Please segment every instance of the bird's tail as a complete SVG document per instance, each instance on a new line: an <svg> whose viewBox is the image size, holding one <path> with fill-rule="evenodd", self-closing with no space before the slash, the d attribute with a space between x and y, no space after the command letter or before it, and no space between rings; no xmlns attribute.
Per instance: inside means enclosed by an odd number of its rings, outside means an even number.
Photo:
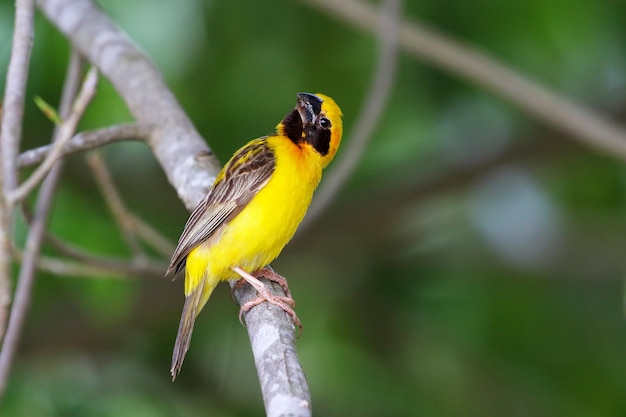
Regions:
<svg viewBox="0 0 626 417"><path fill-rule="evenodd" d="M184 306L174 347L172 359L171 370L172 380L174 381L182 366L186 353L189 348L193 329L196 317L210 296L215 286L205 278L201 282L192 292L187 295Z"/></svg>

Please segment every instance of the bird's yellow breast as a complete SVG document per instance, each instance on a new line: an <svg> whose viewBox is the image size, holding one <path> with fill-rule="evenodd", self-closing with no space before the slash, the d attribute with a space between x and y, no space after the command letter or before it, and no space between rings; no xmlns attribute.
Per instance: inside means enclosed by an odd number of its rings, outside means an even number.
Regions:
<svg viewBox="0 0 626 417"><path fill-rule="evenodd" d="M313 153L301 148L285 137L276 136L268 138L269 148L275 153L276 161L275 171L266 186L260 190L234 219L216 232L216 236L192 251L187 262L188 268L191 263L205 269L210 281L228 280L237 277L230 268L238 266L250 272L256 271L274 260L293 236L299 224L302 220L311 201L313 193L320 181L322 168Z"/></svg>

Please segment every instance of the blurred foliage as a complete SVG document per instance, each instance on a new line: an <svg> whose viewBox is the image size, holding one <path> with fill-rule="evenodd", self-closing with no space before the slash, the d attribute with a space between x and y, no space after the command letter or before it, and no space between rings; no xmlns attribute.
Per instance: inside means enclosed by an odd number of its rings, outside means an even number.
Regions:
<svg viewBox="0 0 626 417"><path fill-rule="evenodd" d="M622 292L626 218L626 172L621 161L589 151L476 87L402 54L392 97L361 164L334 205L287 248L274 267L288 277L305 330L297 345L311 386L316 416L622 416L626 414L626 333ZM262 402L246 333L240 325L226 285L220 286L198 320L192 346L180 377L173 385L169 379L169 361L182 306L182 282L163 279L128 280L55 277L40 273L31 310L2 411L6 416L261 416ZM247 140L269 132L293 104L296 91L325 92L342 105L348 140L371 78L377 40L299 2L272 0L262 2L191 0L185 2L101 0L102 6L152 58L187 112L222 161ZM404 14L485 51L552 88L619 121L626 115L626 3L588 0L531 0L523 2L405 1ZM88 250L118 256L129 254L81 155L69 158L51 222L54 233ZM188 216L149 150L143 144L125 143L105 147L106 160L129 207L175 241ZM54 127L33 102L36 95L55 105L58 101L68 55L67 41L39 14L28 87L24 149L46 143ZM92 128L133 119L111 86L102 79L98 95L80 126ZM12 2L0 2L0 39L11 38ZM10 46L0 42L0 71L5 71Z"/></svg>

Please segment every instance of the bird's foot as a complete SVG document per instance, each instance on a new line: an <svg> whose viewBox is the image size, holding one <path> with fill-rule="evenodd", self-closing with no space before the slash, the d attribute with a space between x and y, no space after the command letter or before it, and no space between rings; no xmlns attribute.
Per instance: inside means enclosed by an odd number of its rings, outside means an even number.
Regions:
<svg viewBox="0 0 626 417"><path fill-rule="evenodd" d="M257 278L264 278L270 281L277 283L282 288L285 293L286 298L291 299L295 308L295 303L292 298L292 295L288 287L287 281L284 277L277 273L269 266L264 268L253 273L252 275Z"/></svg>
<svg viewBox="0 0 626 417"><path fill-rule="evenodd" d="M292 319L295 325L302 331L302 325L294 310L295 306L295 302L292 297L288 289L286 280L281 276L268 268L258 271L253 275L246 272L238 267L233 267L233 271L237 273L243 279L234 284L233 291L243 285L244 280L253 286L258 291L258 297L243 304L240 309L239 316L239 321L243 324L242 316L254 307L264 302L267 302L280 308L286 312ZM265 284L260 281L256 276L260 276L277 283L284 289L287 296L283 297L272 294Z"/></svg>

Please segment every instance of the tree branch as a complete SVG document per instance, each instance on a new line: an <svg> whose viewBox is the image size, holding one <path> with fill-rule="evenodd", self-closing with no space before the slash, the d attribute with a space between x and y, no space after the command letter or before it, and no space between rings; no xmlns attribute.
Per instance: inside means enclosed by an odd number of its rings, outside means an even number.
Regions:
<svg viewBox="0 0 626 417"><path fill-rule="evenodd" d="M60 156L66 156L83 151L91 150L114 142L134 140L144 140L148 138L152 132L154 126L138 123L127 123L98 129L90 131L86 131L76 134L62 149ZM51 150L52 145L47 145L26 151L19 155L18 160L18 167L22 168L42 162Z"/></svg>
<svg viewBox="0 0 626 417"><path fill-rule="evenodd" d="M45 238L48 243L61 254L81 262L86 265L101 269L129 275L152 275L156 276L161 275L167 267L166 263L157 259L152 259L144 256L140 257L135 257L130 260L126 260L115 258L96 255L62 240L58 237L47 232Z"/></svg>
<svg viewBox="0 0 626 417"><path fill-rule="evenodd" d="M310 393L303 369L298 361L295 346L295 326L291 318L279 307L266 303L262 303L246 313L244 317L250 340L264 401L267 416L279 416L310 417L312 414ZM234 295L240 305L257 297L256 293L248 283L234 290ZM276 294L284 296L284 291L279 285L262 278L262 282ZM278 327L272 323L282 323Z"/></svg>
<svg viewBox="0 0 626 417"><path fill-rule="evenodd" d="M379 52L373 78L363 108L354 124L355 128L342 151L340 160L336 162L330 174L323 182L314 199L300 230L301 231L315 220L335 197L356 167L374 130L380 119L392 86L398 59L398 32L401 8L401 0L385 0L381 7L382 11L378 15L378 25Z"/></svg>
<svg viewBox="0 0 626 417"><path fill-rule="evenodd" d="M10 276L11 258L10 250L11 242L10 232L11 224L8 206L7 206L4 194L1 191L3 187L2 178L4 174L0 172L0 262L0 342L2 341L5 333L11 297L11 280Z"/></svg>
<svg viewBox="0 0 626 417"><path fill-rule="evenodd" d="M81 53L109 79L125 101L138 122L158 126L151 134L148 143L171 183L188 209L192 209L211 186L220 167L217 161L182 110L172 94L164 83L160 74L149 60L128 41L128 37L108 19L101 9L88 0L38 0L38 5L51 22L57 26ZM269 403L273 408L266 410L269 416L289 415L310 416L310 403L307 408L301 407L301 392L308 392L308 386L297 359L294 341L280 336L294 331L291 319L284 314L277 317L271 316L269 308L255 307L246 314L246 322L258 319L262 326L249 325L248 330L255 355L266 350L262 346L254 344L267 343L269 339L276 342L275 356L263 358L272 361L273 366L266 366L261 369L286 367L290 370L299 370L298 379L291 373L276 374L271 384L262 384L264 398L274 398ZM256 293L247 286L236 294L237 301L241 304L245 296L253 297ZM266 381L265 377L260 374L260 381Z"/></svg>
<svg viewBox="0 0 626 417"><path fill-rule="evenodd" d="M399 41L402 48L414 56L481 87L507 100L529 114L560 130L581 143L609 156L626 161L626 131L593 111L573 102L506 66L487 54L437 32L421 24L405 20L400 23ZM301 0L327 12L331 15L366 31L373 31L379 18L377 10L366 2L355 0Z"/></svg>
<svg viewBox="0 0 626 417"><path fill-rule="evenodd" d="M95 94L98 79L96 69L92 68L85 79L81 92L78 96L71 112L65 121L64 119L59 127L57 139L52 144L52 148L43 161L31 175L28 179L17 188L9 193L8 198L11 203L15 203L24 199L39 183L49 172L59 159L65 146L73 136L75 129L87 106Z"/></svg>
<svg viewBox="0 0 626 417"><path fill-rule="evenodd" d="M99 187L125 241L135 257L145 257L145 253L138 240L134 232L133 222L127 209L114 183L100 153L96 151L87 155L87 161L93 173Z"/></svg>
<svg viewBox="0 0 626 417"><path fill-rule="evenodd" d="M165 257L169 258L175 249L175 244L165 237L157 230L132 213L129 213L132 221L132 226L134 231L145 243L149 245L160 254Z"/></svg>
<svg viewBox="0 0 626 417"><path fill-rule="evenodd" d="M17 286L6 332L0 353L0 399L4 396L6 385L17 347L21 331L30 303L36 268L49 211L60 175L62 164L58 161L52 167L43 183L35 205L34 217L27 235L24 253L18 277ZM70 110L79 82L82 69L82 59L72 50L61 101L60 112L62 119L71 118ZM93 95L93 81L86 80L75 102L80 104ZM63 125L56 128L53 135L53 143L63 140L63 135L71 137L73 131L64 129Z"/></svg>
<svg viewBox="0 0 626 417"><path fill-rule="evenodd" d="M41 255L37 260L37 265L38 269L63 277L69 276L73 277L90 278L114 277L122 279L129 278L151 278L162 277L162 271L169 265L165 262L160 260L147 258L141 259L136 258L128 260L113 258L106 258L80 252L81 256L74 257L78 260L76 261ZM23 253L17 248L13 248L14 256L19 260L23 260Z"/></svg>
<svg viewBox="0 0 626 417"><path fill-rule="evenodd" d="M4 337L10 302L10 247L13 209L7 198L8 191L13 190L17 183L17 175L16 158L19 151L19 145L21 138L24 107L24 100L33 34L34 0L15 0L15 24L12 43L12 49L7 73L3 103L4 107L0 115L0 253L0 340Z"/></svg>
<svg viewBox="0 0 626 417"><path fill-rule="evenodd" d="M8 69L5 89L0 136L0 146L2 158L3 178L4 191L13 190L17 183L17 172L16 159L19 152L19 145L21 140L25 90L28 74L29 62L33 36L33 20L35 4L33 0L16 0L15 24L11 56Z"/></svg>
<svg viewBox="0 0 626 417"><path fill-rule="evenodd" d="M46 16L103 75L108 78L126 103L129 109L139 123L157 126L148 139L148 143L168 178L186 207L191 211L212 184L220 168L219 163L163 81L162 77L151 61L130 42L128 36L112 23L102 10L89 0L37 0L37 4Z"/></svg>
<svg viewBox="0 0 626 417"><path fill-rule="evenodd" d="M38 258L37 263L38 269L65 278L69 277L78 278L113 278L125 279L129 277L161 276L162 267L167 267L167 265L155 265L153 269L148 269L144 266L140 265L136 265L131 261L125 264L121 261L113 268L100 266L87 263L80 263L42 255Z"/></svg>

